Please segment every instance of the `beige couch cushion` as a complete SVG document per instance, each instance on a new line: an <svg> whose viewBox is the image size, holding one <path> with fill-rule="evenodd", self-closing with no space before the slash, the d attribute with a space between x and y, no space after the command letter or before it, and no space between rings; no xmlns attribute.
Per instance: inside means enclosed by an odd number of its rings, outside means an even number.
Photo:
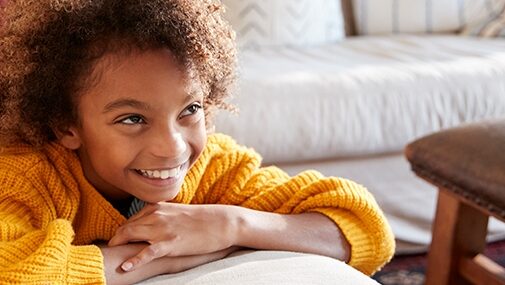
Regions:
<svg viewBox="0 0 505 285"><path fill-rule="evenodd" d="M225 285L239 284L243 285L272 284L301 285L312 284L316 285L345 284L378 285L375 281L342 262L326 257L300 253L276 251L246 251L235 253L224 259L200 266L184 272L176 274L159 276L140 283L144 285L180 284L195 285L210 285L214 284Z"/></svg>

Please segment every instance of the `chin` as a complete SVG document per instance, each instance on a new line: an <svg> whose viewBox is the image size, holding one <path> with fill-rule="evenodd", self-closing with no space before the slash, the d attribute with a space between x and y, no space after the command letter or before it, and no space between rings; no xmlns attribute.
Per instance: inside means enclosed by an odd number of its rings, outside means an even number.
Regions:
<svg viewBox="0 0 505 285"><path fill-rule="evenodd" d="M142 198L141 196L135 196L139 199L144 201L148 203L155 203L164 202L168 202L172 201L178 194L180 192L178 191L174 193L168 193L160 195L146 197Z"/></svg>

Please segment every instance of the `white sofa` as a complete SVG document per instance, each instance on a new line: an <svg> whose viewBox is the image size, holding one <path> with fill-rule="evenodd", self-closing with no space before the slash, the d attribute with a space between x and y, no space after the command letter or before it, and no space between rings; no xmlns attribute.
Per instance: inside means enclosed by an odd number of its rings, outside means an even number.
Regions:
<svg viewBox="0 0 505 285"><path fill-rule="evenodd" d="M391 33L386 35L368 35L352 36L338 42L305 46L271 46L240 50L238 88L233 102L240 110L238 115L223 113L216 118L216 130L230 135L238 141L255 149L264 156L264 164L275 164L292 174L307 169L316 169L327 175L347 177L364 185L374 194L389 220L397 239L397 254L424 251L432 238L430 232L436 201L436 190L412 174L402 152L408 142L423 135L462 123L505 116L505 38L486 39L477 37L466 37L453 33ZM348 32L356 29L353 18L359 17L351 4L360 3L362 10L365 0L343 0ZM494 240L505 237L505 225L491 220L489 239Z"/></svg>

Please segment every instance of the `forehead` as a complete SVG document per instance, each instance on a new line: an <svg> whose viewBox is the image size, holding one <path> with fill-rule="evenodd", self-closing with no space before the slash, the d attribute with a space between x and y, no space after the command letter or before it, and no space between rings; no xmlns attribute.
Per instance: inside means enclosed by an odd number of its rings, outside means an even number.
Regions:
<svg viewBox="0 0 505 285"><path fill-rule="evenodd" d="M101 93L102 96L123 95L135 93L155 93L160 91L160 89L169 89L174 92L183 93L193 96L202 96L201 85L191 71L179 64L171 52L167 49L156 49L143 51L139 50L124 51L105 54L95 62L90 75L89 86L90 91L97 93Z"/></svg>
<svg viewBox="0 0 505 285"><path fill-rule="evenodd" d="M141 79L143 73L166 75L168 71L171 76L165 79L184 81L187 73L177 61L169 50L165 49L159 49L143 51L135 49L131 50L123 50L106 53L93 63L91 75L94 77L96 84L107 84L113 82L110 79L116 80L120 78L131 79Z"/></svg>

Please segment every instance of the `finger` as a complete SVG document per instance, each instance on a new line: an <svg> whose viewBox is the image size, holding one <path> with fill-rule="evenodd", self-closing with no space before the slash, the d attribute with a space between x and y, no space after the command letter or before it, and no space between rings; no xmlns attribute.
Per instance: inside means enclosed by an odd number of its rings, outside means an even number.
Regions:
<svg viewBox="0 0 505 285"><path fill-rule="evenodd" d="M137 224L130 224L122 226L117 230L115 235L108 241L108 246L115 246L129 243L130 242L143 241L147 242L155 238L156 229L154 229L152 225L146 224L141 224L135 223Z"/></svg>
<svg viewBox="0 0 505 285"><path fill-rule="evenodd" d="M148 204L148 206L143 209L138 213L134 219L129 219L127 222L117 229L115 235L109 241L108 246L114 246L134 241L148 241L149 237L153 238L153 236L160 231L153 232L152 229L156 220L151 219L156 216L153 214L160 209L160 205L154 204ZM146 226L152 228L137 228L140 226Z"/></svg>
<svg viewBox="0 0 505 285"><path fill-rule="evenodd" d="M153 203L148 204L142 209L137 213L129 218L126 222L125 224L131 223L150 216L155 213L157 212L164 213L168 213L172 208L174 204L169 202L158 202L158 203L151 204Z"/></svg>
<svg viewBox="0 0 505 285"><path fill-rule="evenodd" d="M125 271L132 271L150 262L155 259L169 254L168 243L166 242L159 242L150 245L146 247L135 256L129 259L122 263L121 268Z"/></svg>

